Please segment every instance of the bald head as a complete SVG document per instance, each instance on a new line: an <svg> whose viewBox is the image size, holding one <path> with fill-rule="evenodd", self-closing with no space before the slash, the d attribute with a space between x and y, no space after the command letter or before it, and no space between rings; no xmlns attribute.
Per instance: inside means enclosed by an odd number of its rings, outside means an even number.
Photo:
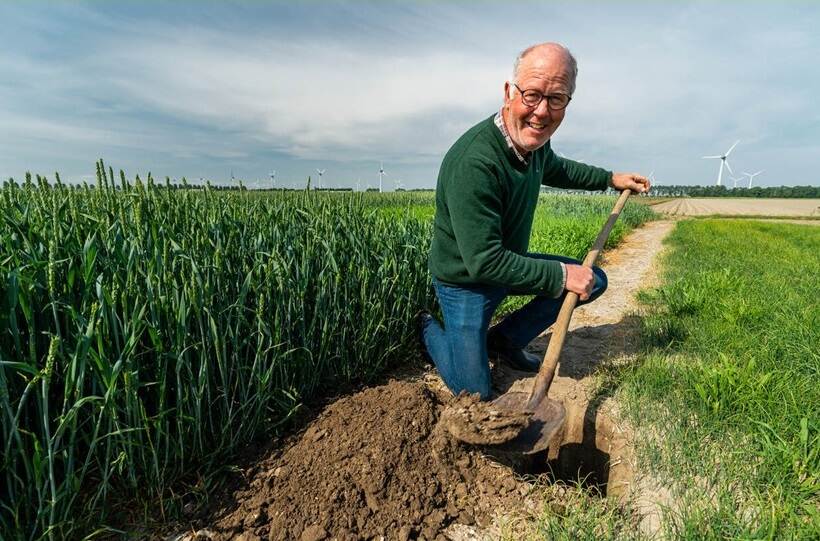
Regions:
<svg viewBox="0 0 820 541"><path fill-rule="evenodd" d="M531 46L522 51L515 60L512 75L512 82L517 83L522 66L539 63L548 62L557 62L564 63L567 67L570 84L570 94L574 93L578 69L576 60L567 48L560 44L552 42L546 42Z"/></svg>

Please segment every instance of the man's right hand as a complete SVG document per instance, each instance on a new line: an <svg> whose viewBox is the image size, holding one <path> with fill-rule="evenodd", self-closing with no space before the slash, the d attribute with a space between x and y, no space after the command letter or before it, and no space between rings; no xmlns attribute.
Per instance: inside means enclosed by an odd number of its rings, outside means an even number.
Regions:
<svg viewBox="0 0 820 541"><path fill-rule="evenodd" d="M594 275L592 269L584 266L573 264L565 264L567 276L566 281L566 290L579 294L579 299L583 301L588 299L592 291L594 284Z"/></svg>

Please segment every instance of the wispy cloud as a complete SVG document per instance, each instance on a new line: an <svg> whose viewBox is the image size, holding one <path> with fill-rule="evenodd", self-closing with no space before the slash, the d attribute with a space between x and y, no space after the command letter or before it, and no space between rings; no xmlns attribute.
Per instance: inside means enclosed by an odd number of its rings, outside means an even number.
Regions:
<svg viewBox="0 0 820 541"><path fill-rule="evenodd" d="M487 81L503 81L504 71L500 67L463 54L446 52L385 58L374 51L360 51L341 44L332 47L309 40L293 44L266 39L243 40L213 32L198 32L182 36L175 35L163 43L111 48L98 60L121 96L172 116L239 130L298 158L326 158L330 148L335 159L343 159L352 151L367 149L374 153L396 154L400 151L424 154L442 147L436 133L418 133L411 140L397 140L399 134L407 135L405 126L430 115L453 111L475 115L494 107L501 91L487 87ZM116 66L128 66L125 74Z"/></svg>

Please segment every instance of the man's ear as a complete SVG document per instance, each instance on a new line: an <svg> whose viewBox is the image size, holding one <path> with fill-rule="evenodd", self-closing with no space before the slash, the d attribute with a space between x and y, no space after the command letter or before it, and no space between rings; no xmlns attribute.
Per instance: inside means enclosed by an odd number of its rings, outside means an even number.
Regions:
<svg viewBox="0 0 820 541"><path fill-rule="evenodd" d="M505 102L508 102L512 100L514 95L514 88L513 84L509 81L506 81L504 86L505 94Z"/></svg>

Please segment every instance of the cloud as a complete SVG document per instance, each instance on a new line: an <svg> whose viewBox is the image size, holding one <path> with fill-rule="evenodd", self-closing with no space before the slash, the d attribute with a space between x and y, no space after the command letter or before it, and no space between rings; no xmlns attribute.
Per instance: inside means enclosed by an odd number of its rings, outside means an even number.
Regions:
<svg viewBox="0 0 820 541"><path fill-rule="evenodd" d="M476 115L493 109L498 102L505 67L464 54L444 51L386 57L375 51L363 51L341 43L330 45L309 40L289 44L265 38L242 39L212 31L179 33L160 43L130 44L126 48L113 45L97 60L120 97L177 118L238 131L298 158L320 158L331 148L340 157L346 152L371 148L374 153L429 152L429 140L441 142L435 132L416 133L410 140L396 138L410 135L407 125L425 124L424 118L450 110Z"/></svg>

